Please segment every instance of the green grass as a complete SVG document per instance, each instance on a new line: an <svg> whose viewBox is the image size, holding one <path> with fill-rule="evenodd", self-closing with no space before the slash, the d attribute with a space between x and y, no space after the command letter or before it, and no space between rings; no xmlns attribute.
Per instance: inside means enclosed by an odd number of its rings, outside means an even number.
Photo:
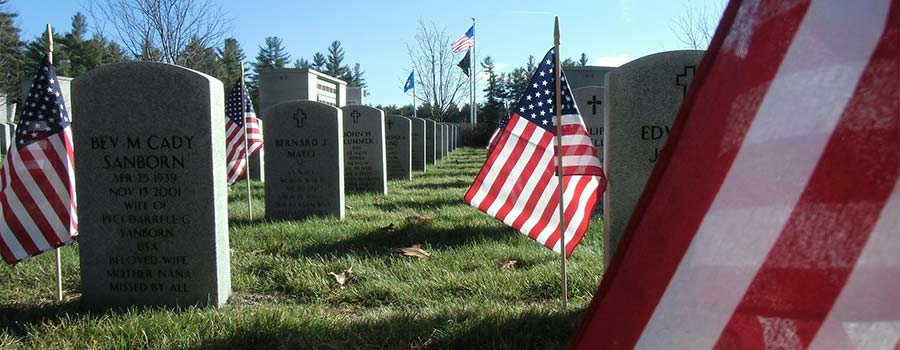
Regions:
<svg viewBox="0 0 900 350"><path fill-rule="evenodd" d="M560 260L556 254L462 202L462 196L482 164L485 151L462 147L424 173L416 173L412 181L391 181L388 195L349 194L345 202L350 206L344 221L326 217L301 221L267 221L265 217L263 183L253 183L253 221L248 220L245 183L236 184L229 192L229 212L233 294L226 307L173 310L160 308L135 308L127 310L90 311L79 304L78 245L63 247L65 302L56 303L53 276L53 254L46 254L13 266L0 265L0 349L122 349L214 349L223 348L290 349L400 348L421 344L429 348L469 349L474 348L546 349L564 347L578 324L602 273L601 222L594 218L589 231L569 262L569 310L560 310ZM419 244L432 255L422 259L401 256L387 249ZM328 273L341 271L352 266L356 278L342 290ZM418 214L434 219L429 224L409 223L404 218ZM498 266L509 260L518 260L518 268L501 272ZM377 230L391 222L397 227L393 233Z"/></svg>

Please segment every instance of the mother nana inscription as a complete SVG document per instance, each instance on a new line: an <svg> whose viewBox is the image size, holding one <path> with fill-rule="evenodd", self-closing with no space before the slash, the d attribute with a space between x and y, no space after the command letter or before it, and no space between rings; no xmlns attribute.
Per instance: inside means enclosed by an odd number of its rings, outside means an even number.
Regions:
<svg viewBox="0 0 900 350"><path fill-rule="evenodd" d="M263 111L266 121L264 125L266 138L265 169L267 178L265 184L266 217L274 219L301 219L313 216L335 216L342 220L345 214L344 197L344 167L342 114L340 109L319 102L298 100L279 103Z"/></svg>
<svg viewBox="0 0 900 350"><path fill-rule="evenodd" d="M223 85L220 81L198 72L173 65L145 62L129 62L104 66L86 73L73 82L73 113L79 117L73 136L76 161L76 187L87 190L78 192L80 258L83 300L91 307L120 307L139 305L182 306L193 305L223 305L231 293L226 187Z"/></svg>

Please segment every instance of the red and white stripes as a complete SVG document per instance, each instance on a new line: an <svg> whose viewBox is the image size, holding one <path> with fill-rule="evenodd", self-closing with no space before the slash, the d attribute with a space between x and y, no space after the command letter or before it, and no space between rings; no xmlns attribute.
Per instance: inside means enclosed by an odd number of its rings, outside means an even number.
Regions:
<svg viewBox="0 0 900 350"><path fill-rule="evenodd" d="M230 118L226 118L227 164L228 173L227 174L228 184L232 184L239 180L247 168L245 154L244 129L239 125L233 122ZM247 146L250 151L248 155L252 157L263 145L262 131L259 122L254 113L248 113L246 117L247 136Z"/></svg>
<svg viewBox="0 0 900 350"><path fill-rule="evenodd" d="M0 255L7 262L13 264L24 259L71 242L76 235L77 225L76 200L74 186L74 166L71 136L71 128L65 128L63 132L32 143L20 149L12 147L0 170L0 239Z"/></svg>
<svg viewBox="0 0 900 350"><path fill-rule="evenodd" d="M900 32L897 1L881 0L856 4L832 1L791 2L739 1L730 6L694 86L677 119L669 143L631 219L622 242L572 346L576 348L861 348L896 348L900 337L900 244L897 180L900 174Z"/></svg>

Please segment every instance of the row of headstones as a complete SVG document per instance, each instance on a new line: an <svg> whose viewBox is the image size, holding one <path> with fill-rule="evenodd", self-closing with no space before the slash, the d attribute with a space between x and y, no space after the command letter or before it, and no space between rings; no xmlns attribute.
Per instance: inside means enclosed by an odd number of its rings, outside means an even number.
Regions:
<svg viewBox="0 0 900 350"><path fill-rule="evenodd" d="M411 179L414 171L425 171L427 164L433 164L458 147L460 138L458 125L451 123L439 123L432 120L394 115L384 116L381 110L363 106L348 106L341 109L346 129L345 136L349 143L344 152L345 163L350 160L355 164L345 164L345 174L348 190L355 190L375 192L382 190L386 179ZM265 182L265 149L261 149L259 153L250 158L249 175L252 180ZM358 159L364 157L372 166L366 164L360 165ZM378 128L377 118L383 119L384 128ZM364 146L370 142L372 146L384 143L384 148ZM259 121L263 129L262 135L265 137L264 119ZM384 154L383 158L376 155L379 150Z"/></svg>
<svg viewBox="0 0 900 350"><path fill-rule="evenodd" d="M76 185L79 190L80 246L83 301L92 306L223 304L231 292L225 174L224 106L221 81L178 66L144 62L131 62L105 66L84 74L73 82L73 113L79 116L73 125L76 165ZM580 106L590 129L603 128L601 146L610 187L604 201L608 247L614 247L658 155L702 52L682 51L651 55L614 69L606 75L602 94L590 95L589 100L604 106L601 113L586 113L593 105ZM302 217L308 214L343 212L344 172L345 146L379 147L353 141L342 110L316 102L294 101L282 103L264 111L266 142L266 191L268 217ZM451 138L438 125L425 122L425 133L434 130L435 140ZM417 140L413 130L422 129L420 120L410 118L409 140ZM436 146L432 153L425 151L426 163L444 153ZM586 91L573 83L580 104ZM388 117L387 122L405 124L404 120ZM396 124L375 123L393 130ZM410 157L415 152L411 142Z"/></svg>
<svg viewBox="0 0 900 350"><path fill-rule="evenodd" d="M223 305L231 293L226 181L225 126L223 85L217 79L182 67L152 62L128 62L104 66L83 74L72 82L72 112L79 119L72 123L79 222L79 231L82 301L90 307L113 307L139 305ZM417 118L389 117L385 120L382 111L358 105L341 110L318 102L290 100L263 111L265 139L267 217L274 218L293 218L324 214L343 217L345 168L395 174L386 158L395 158L413 171L433 164L458 145L458 127ZM383 182L365 180L354 183L384 189ZM347 176L347 183L358 180L359 172Z"/></svg>
<svg viewBox="0 0 900 350"><path fill-rule="evenodd" d="M565 70L567 78L591 138L603 163L609 185L595 214L602 210L606 251L604 255L607 267L647 181L659 157L690 83L704 53L696 50L683 50L658 53L639 58L617 68L577 68Z"/></svg>
<svg viewBox="0 0 900 350"><path fill-rule="evenodd" d="M263 113L263 130L266 152L264 157L266 216L275 219L300 219L312 216L327 216L344 217L344 193L349 192L369 192L387 194L387 179L411 179L413 171L424 171L458 146L458 127L452 124L399 116L385 116L382 110L365 106L349 106L338 108L314 101L288 101L269 107Z"/></svg>

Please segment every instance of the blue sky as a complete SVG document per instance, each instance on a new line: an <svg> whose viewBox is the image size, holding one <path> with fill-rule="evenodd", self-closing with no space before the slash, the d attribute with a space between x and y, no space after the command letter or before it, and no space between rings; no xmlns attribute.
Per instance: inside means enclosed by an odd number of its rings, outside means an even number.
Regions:
<svg viewBox="0 0 900 350"><path fill-rule="evenodd" d="M674 35L674 21L685 14L687 7L721 10L726 0L691 0L514 1L485 0L477 1L459 0L438 2L422 0L384 1L341 0L337 1L259 0L246 1L225 0L219 2L233 22L229 35L238 39L249 61L253 60L266 36L281 36L293 60L302 56L308 59L317 51L325 52L332 40L340 40L345 50L345 62L352 64L357 62L362 65L370 94L365 101L370 104L407 104L410 98L402 92L402 85L408 71L409 60L405 44L413 42L419 19L446 29L452 41L470 27L472 17L476 17L476 49L479 60L488 54L493 57L499 71L507 71L524 64L529 55L541 56L552 44L553 16L560 16L562 57L578 58L583 51L589 56L591 65L619 65L632 59L656 52L688 48ZM68 31L72 15L79 11L86 13L91 0L50 1L10 0L5 8L20 13L16 23L23 29L23 37L29 40L39 35L47 22L62 33ZM99 20L87 15L93 30L100 28Z"/></svg>

